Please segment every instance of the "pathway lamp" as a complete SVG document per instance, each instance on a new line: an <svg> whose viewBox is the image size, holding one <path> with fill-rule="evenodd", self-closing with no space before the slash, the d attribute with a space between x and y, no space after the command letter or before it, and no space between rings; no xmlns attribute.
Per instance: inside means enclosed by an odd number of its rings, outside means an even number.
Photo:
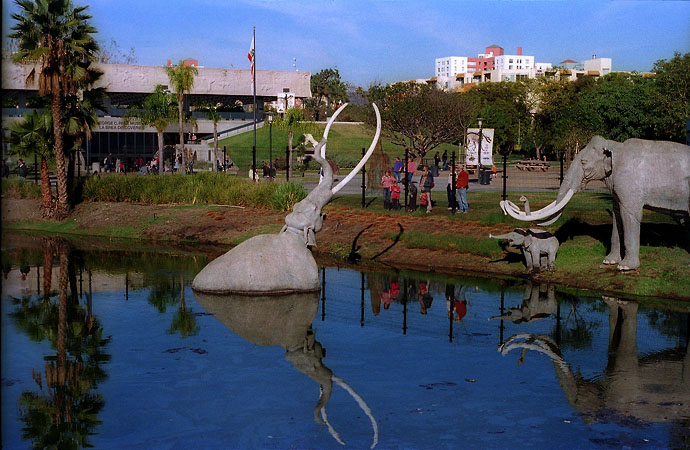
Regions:
<svg viewBox="0 0 690 450"><path fill-rule="evenodd" d="M272 129L273 117L274 113L272 112L268 112L267 115L268 115L269 129L269 178L272 179L273 177L273 169L272 146Z"/></svg>

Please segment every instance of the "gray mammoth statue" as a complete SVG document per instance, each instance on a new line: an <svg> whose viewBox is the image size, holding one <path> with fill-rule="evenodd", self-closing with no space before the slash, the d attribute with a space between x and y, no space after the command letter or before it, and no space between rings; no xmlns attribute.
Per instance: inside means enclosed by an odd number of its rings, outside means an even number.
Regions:
<svg viewBox="0 0 690 450"><path fill-rule="evenodd" d="M332 436L341 444L345 444L329 422L325 409L333 390L334 382L347 391L355 400L371 421L374 433L373 449L378 440L378 425L370 409L363 399L346 383L323 364L326 351L316 339L312 324L318 311L319 299L319 292L282 295L277 297L273 295L254 296L234 295L217 295L195 292L195 298L202 308L234 333L247 341L260 346L281 346L286 350L285 358L298 370L320 385L320 394L314 410L314 419L317 423L326 425Z"/></svg>
<svg viewBox="0 0 690 450"><path fill-rule="evenodd" d="M520 307L509 308L507 312L501 315L489 317L489 320L508 320L517 324L527 322L531 322L548 317L556 311L558 306L558 302L555 293L555 286L548 284L535 284L530 281L528 281L524 291L522 303Z"/></svg>
<svg viewBox="0 0 690 450"><path fill-rule="evenodd" d="M512 232L496 236L489 234L490 238L509 240L511 246L520 248L523 254L528 271L554 270L555 266L555 261L559 246L559 240L549 232L539 229L523 229L517 228Z"/></svg>
<svg viewBox="0 0 690 450"><path fill-rule="evenodd" d="M604 258L603 264L617 264L620 271L631 270L639 267L640 225L642 218L643 207L671 214L679 222L687 226L690 220L690 147L679 143L633 139L620 143L595 136L573 161L560 188L556 201L540 210L531 212L520 211L519 207L510 201L501 201L503 212L519 220L528 221L542 221L542 226L555 222L574 193L582 190L590 180L603 180L613 196L613 224L610 253Z"/></svg>
<svg viewBox="0 0 690 450"><path fill-rule="evenodd" d="M563 357L558 346L549 335L520 334L510 337L498 350L504 355L516 349L522 349L523 354L518 363L524 361L525 353L529 350L547 355L552 361L559 382L569 403L588 422L619 420L628 423L633 418L649 422L687 421L690 416L690 354L685 341L685 347L664 350L653 354L639 355L636 341L638 303L603 297L609 309L609 331L608 360L604 372L589 379L582 378L578 370L575 374Z"/></svg>
<svg viewBox="0 0 690 450"><path fill-rule="evenodd" d="M313 157L321 166L323 174L320 183L301 201L295 205L292 212L286 216L285 225L278 234L265 234L252 237L211 262L197 274L192 284L194 291L215 294L269 294L277 295L290 293L319 291L320 287L317 265L309 247L316 245L314 234L321 230L323 222L322 208L331 200L332 196L345 186L364 165L373 152L380 135L381 127L380 115L377 106L373 104L377 119L377 130L373 141L368 151L353 170L335 186L333 186L333 171L325 156L327 137L331 126L338 115L348 104L344 104L336 111L327 124L322 141L316 146Z"/></svg>

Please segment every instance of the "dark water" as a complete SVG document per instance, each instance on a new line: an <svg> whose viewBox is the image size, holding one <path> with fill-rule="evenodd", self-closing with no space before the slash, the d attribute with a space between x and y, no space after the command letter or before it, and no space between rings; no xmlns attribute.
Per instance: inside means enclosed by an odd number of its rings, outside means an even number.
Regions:
<svg viewBox="0 0 690 450"><path fill-rule="evenodd" d="M687 305L669 311L619 299L574 295L554 286L408 273L365 273L324 267L322 293L278 298L223 298L195 295L189 287L195 274L209 261L205 257L179 250L125 248L125 244L24 238L3 239L2 342L2 448L61 447L199 449L374 448L387 449L498 448L682 448L690 445L690 358L687 352L690 322Z"/></svg>

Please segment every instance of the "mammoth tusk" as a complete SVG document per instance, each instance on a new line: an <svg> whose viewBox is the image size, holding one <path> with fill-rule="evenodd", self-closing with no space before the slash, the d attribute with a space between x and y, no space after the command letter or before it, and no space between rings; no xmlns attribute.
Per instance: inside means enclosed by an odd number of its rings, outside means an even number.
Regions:
<svg viewBox="0 0 690 450"><path fill-rule="evenodd" d="M328 136L330 129L336 118L345 108L348 104L349 103L344 103L344 104L340 106L329 120L324 131L323 139L326 140ZM325 143L321 150L321 157L325 159L326 151L326 146Z"/></svg>
<svg viewBox="0 0 690 450"><path fill-rule="evenodd" d="M335 194L340 190L356 175L372 154L379 139L381 130L381 119L379 110L376 104L372 103L373 108L374 108L377 120L377 129L373 140L368 150L364 156L352 171L342 180L338 184L332 188L332 193ZM328 132L330 125L330 121L326 129L326 133ZM322 154L325 155L325 145L322 150ZM344 106L335 113L338 113ZM326 138L326 134L324 134L324 138Z"/></svg>
<svg viewBox="0 0 690 450"><path fill-rule="evenodd" d="M562 211L560 211L547 221L538 223L538 225L543 226L547 226L552 224L558 220L561 216L562 215Z"/></svg>
<svg viewBox="0 0 690 450"><path fill-rule="evenodd" d="M556 204L555 201L543 208L528 215L516 208L518 207L511 202L506 200L506 207L502 209L514 218L523 221L533 221L551 218L557 213L560 212L574 194L574 190L570 189L561 201Z"/></svg>

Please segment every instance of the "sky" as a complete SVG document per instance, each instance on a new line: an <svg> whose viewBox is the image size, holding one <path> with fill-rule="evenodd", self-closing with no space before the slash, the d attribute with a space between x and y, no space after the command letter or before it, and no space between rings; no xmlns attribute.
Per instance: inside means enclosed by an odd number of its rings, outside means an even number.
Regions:
<svg viewBox="0 0 690 450"><path fill-rule="evenodd" d="M597 56L611 58L614 71L650 71L657 60L673 58L674 52L690 53L690 1L597 0L593 1L567 0L536 1L530 0L479 1L475 0L195 0L73 0L76 5L88 5L93 24L98 30L97 41L108 43L113 39L126 54L133 47L138 64L163 66L168 60L197 59L202 67L249 68L247 56L255 26L257 70L297 70L315 73L325 68L338 68L343 81L366 88L373 83L385 83L434 76L434 58L450 56L475 57L490 45L499 45L509 54L516 54L520 45L524 55L533 55L536 62L550 62L555 65L566 59L581 61ZM3 41L14 23L9 16L18 9L14 1L2 0Z"/></svg>

